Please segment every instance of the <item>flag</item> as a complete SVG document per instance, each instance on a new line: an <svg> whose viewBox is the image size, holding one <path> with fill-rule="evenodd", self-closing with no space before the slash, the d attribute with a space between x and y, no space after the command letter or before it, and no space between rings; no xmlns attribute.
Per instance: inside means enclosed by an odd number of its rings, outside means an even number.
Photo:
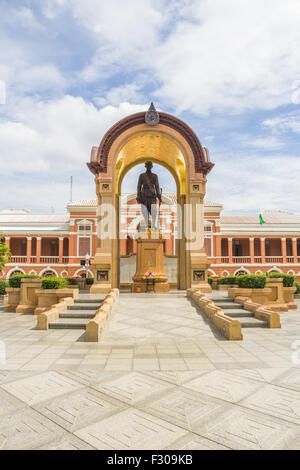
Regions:
<svg viewBox="0 0 300 470"><path fill-rule="evenodd" d="M263 218L262 214L259 214L259 218L260 224L261 225L265 223L266 223Z"/></svg>

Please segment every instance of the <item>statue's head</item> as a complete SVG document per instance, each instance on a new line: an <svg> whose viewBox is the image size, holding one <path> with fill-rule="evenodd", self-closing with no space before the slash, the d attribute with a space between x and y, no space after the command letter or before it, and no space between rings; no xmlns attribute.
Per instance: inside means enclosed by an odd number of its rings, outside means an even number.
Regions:
<svg viewBox="0 0 300 470"><path fill-rule="evenodd" d="M153 165L151 161L146 161L145 164L146 169L149 171L152 169Z"/></svg>

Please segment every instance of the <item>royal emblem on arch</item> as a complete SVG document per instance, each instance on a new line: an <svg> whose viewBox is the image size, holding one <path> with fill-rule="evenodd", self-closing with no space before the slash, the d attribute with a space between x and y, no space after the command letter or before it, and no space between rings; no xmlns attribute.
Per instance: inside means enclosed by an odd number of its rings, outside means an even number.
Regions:
<svg viewBox="0 0 300 470"><path fill-rule="evenodd" d="M145 121L147 125L153 126L157 125L159 122L159 114L156 109L153 103L152 101L148 110L145 114Z"/></svg>

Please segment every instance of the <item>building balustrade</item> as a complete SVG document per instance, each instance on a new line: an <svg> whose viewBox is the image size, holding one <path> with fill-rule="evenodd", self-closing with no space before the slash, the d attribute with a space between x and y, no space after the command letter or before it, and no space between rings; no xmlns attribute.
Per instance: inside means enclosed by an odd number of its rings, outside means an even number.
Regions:
<svg viewBox="0 0 300 470"><path fill-rule="evenodd" d="M236 256L232 257L232 262L235 264L249 264L251 261L251 257L249 256Z"/></svg>

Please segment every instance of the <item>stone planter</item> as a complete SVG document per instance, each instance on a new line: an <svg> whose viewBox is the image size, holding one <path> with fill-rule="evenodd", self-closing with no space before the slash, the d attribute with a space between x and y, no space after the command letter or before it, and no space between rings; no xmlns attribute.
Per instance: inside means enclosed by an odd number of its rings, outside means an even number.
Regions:
<svg viewBox="0 0 300 470"><path fill-rule="evenodd" d="M217 286L218 290L220 290L224 291L230 289L228 288L233 288L237 285L233 284L218 284Z"/></svg>
<svg viewBox="0 0 300 470"><path fill-rule="evenodd" d="M288 308L291 309L297 309L297 305L294 301L295 293L297 288L295 287L283 287L283 292L284 302L288 304Z"/></svg>
<svg viewBox="0 0 300 470"><path fill-rule="evenodd" d="M36 307L38 303L38 298L36 292L41 286L42 280L34 278L33 279L27 278L23 278L21 281L21 289L20 302L16 309L16 313L23 314L33 314Z"/></svg>
<svg viewBox="0 0 300 470"><path fill-rule="evenodd" d="M4 307L4 311L7 312L11 312L15 313L16 311L16 309L20 302L21 288L8 288L10 287L6 288L6 292L8 296L8 301L6 305Z"/></svg>
<svg viewBox="0 0 300 470"><path fill-rule="evenodd" d="M230 297L234 299L239 296L243 297L247 297L253 301L251 302L257 303L261 305L268 305L269 303L269 297L271 293L272 292L270 288L262 288L264 289L256 288L240 288L236 287L234 288L229 288L228 291L228 297Z"/></svg>
<svg viewBox="0 0 300 470"><path fill-rule="evenodd" d="M37 306L34 311L35 315L38 315L50 309L54 305L58 303L63 299L68 297L77 298L79 293L78 287L71 288L59 289L37 289L36 293L38 298L38 302Z"/></svg>

